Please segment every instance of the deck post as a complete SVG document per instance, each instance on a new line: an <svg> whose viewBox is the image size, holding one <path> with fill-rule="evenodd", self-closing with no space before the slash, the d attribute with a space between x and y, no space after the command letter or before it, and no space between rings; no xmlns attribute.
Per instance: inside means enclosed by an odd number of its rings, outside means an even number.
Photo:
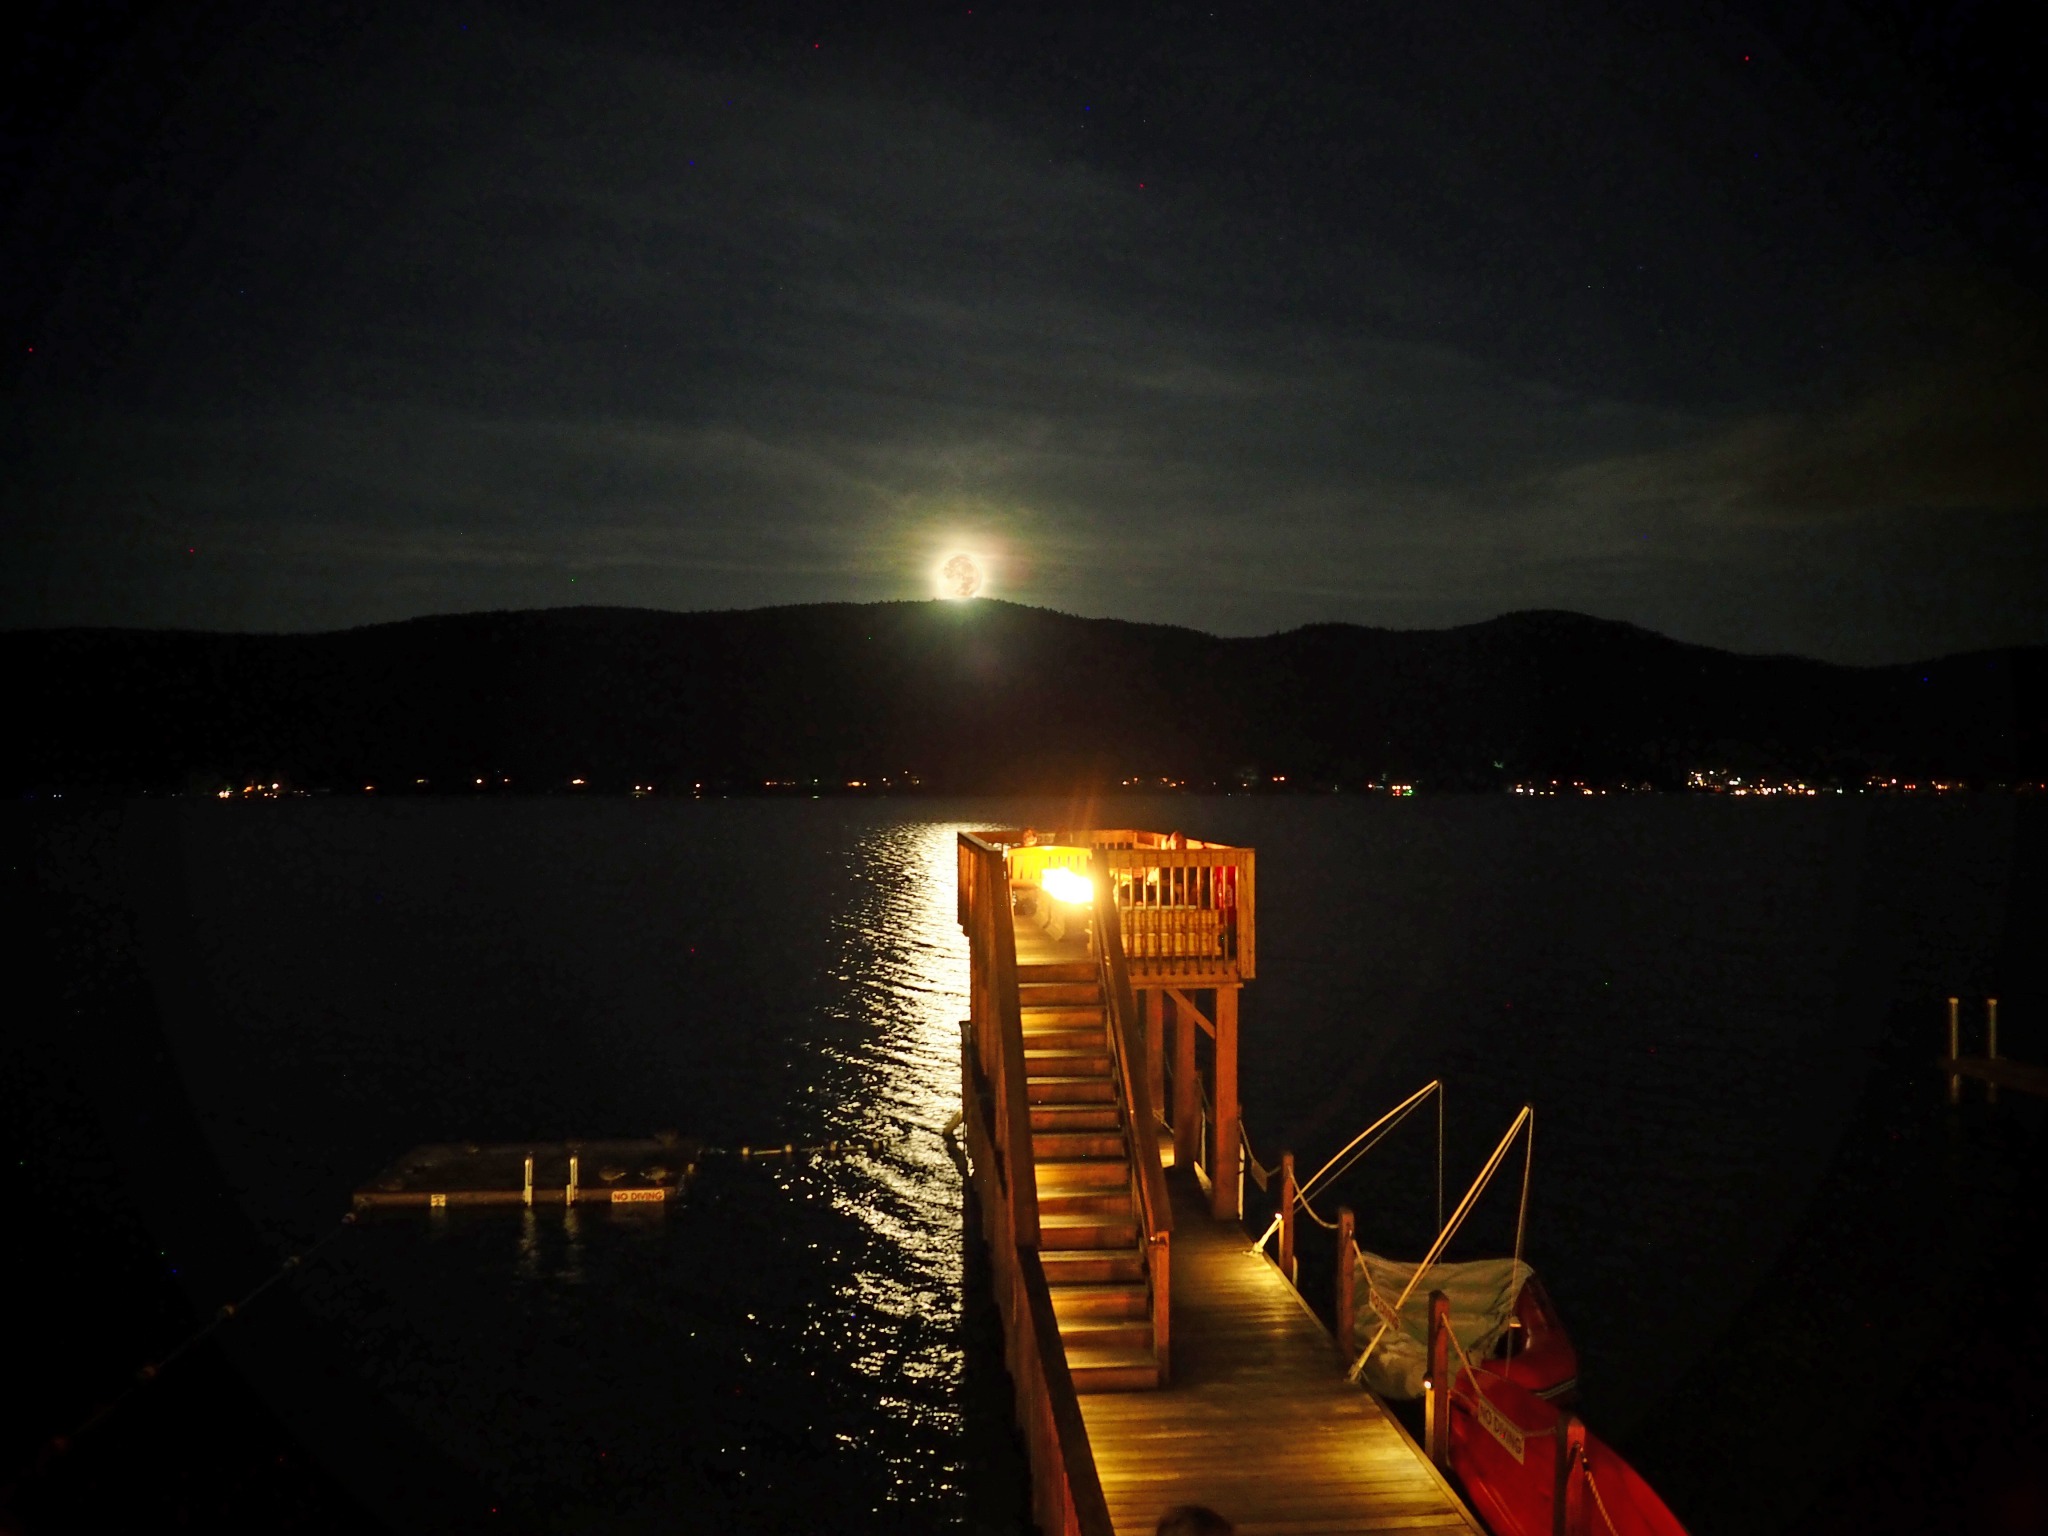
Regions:
<svg viewBox="0 0 2048 1536"><path fill-rule="evenodd" d="M1553 1536L1584 1536L1586 1530L1584 1458L1586 1437L1585 1425L1578 1415L1567 1409L1562 1411L1556 1432L1557 1457L1553 1523Z"/></svg>
<svg viewBox="0 0 2048 1536"><path fill-rule="evenodd" d="M1283 1151L1281 1158L1279 1267L1290 1283L1298 1283L1295 1248L1296 1240L1296 1213L1297 1193L1294 1157L1291 1151Z"/></svg>
<svg viewBox="0 0 2048 1536"><path fill-rule="evenodd" d="M1356 1355L1355 1324L1354 1320L1356 1259L1354 1214L1349 1207L1339 1207L1338 1216L1334 1310L1335 1333L1339 1351L1347 1368Z"/></svg>
<svg viewBox="0 0 2048 1536"><path fill-rule="evenodd" d="M1199 1160L1198 1138L1201 1116L1201 1089L1196 1063L1195 1039L1197 1025L1169 996L1162 1000L1173 1025L1174 1039L1173 1125L1176 1168L1192 1168Z"/></svg>
<svg viewBox="0 0 2048 1536"><path fill-rule="evenodd" d="M1236 987L1219 987L1215 993L1214 1157L1211 1168L1212 1213L1218 1220L1237 1220L1241 1215L1242 1154L1238 1096L1238 995Z"/></svg>
<svg viewBox="0 0 2048 1536"><path fill-rule="evenodd" d="M1986 1053L1987 1061L1995 1062L1998 1058L1997 1028L1998 1024L1998 998L1989 996L1986 1000L1987 1016L1987 1038ZM1995 1077L1986 1076L1986 1102L1996 1102L1998 1098L1998 1087Z"/></svg>
<svg viewBox="0 0 2048 1536"><path fill-rule="evenodd" d="M1960 1057L1959 1014L1959 998L1952 996L1947 999L1947 1054L1952 1065ZM1960 1103L1961 1076L1952 1070L1948 1076L1948 1102L1952 1105Z"/></svg>
<svg viewBox="0 0 2048 1536"><path fill-rule="evenodd" d="M1155 1114L1164 1112L1166 1106L1165 1079L1163 993L1149 988L1139 994L1144 1025L1147 1054L1147 1069L1150 1098Z"/></svg>
<svg viewBox="0 0 2048 1536"><path fill-rule="evenodd" d="M1425 1446L1430 1461L1440 1470L1448 1470L1450 1461L1449 1422L1451 1381L1450 1360L1450 1317L1448 1296L1437 1290L1429 1297L1428 1369L1425 1410Z"/></svg>

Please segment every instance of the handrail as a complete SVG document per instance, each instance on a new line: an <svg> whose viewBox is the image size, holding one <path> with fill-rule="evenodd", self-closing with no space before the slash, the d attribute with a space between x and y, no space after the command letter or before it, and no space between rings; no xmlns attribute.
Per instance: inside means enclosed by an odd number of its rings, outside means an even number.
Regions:
<svg viewBox="0 0 2048 1536"><path fill-rule="evenodd" d="M1150 1082L1145 1040L1138 1024L1138 1011L1115 917L1114 900L1107 881L1096 881L1095 895L1099 961L1103 974L1105 1000L1110 1012L1110 1036L1117 1063L1126 1135L1138 1181L1141 1211L1148 1240L1171 1232L1171 1210L1158 1150L1155 1112L1150 1099Z"/></svg>
<svg viewBox="0 0 2048 1536"><path fill-rule="evenodd" d="M996 1038L984 1045L985 1060L996 1067L999 1151L1013 1169L1035 1170L1029 1111L1013 926L1011 922L1007 872L1002 850L964 833L961 841L973 849L977 866L975 899L990 961L985 1008ZM1015 1176L1008 1179L1009 1213L1017 1246L1037 1248L1040 1228L1035 1177Z"/></svg>
<svg viewBox="0 0 2048 1536"><path fill-rule="evenodd" d="M1037 1370L1044 1392L1045 1405L1063 1468L1067 1506L1063 1526L1079 1536L1114 1536L1114 1529L1066 1356L1041 1259L1036 1248L1020 1248L1016 1254L1018 1278L1031 1328Z"/></svg>
<svg viewBox="0 0 2048 1536"><path fill-rule="evenodd" d="M1131 1167L1137 1213L1143 1226L1142 1260L1150 1285L1154 1356L1162 1386L1170 1374L1171 1208L1159 1157L1157 1119L1151 1099L1148 1047L1128 973L1110 881L1098 878L1094 883L1095 927L1099 965L1116 1077L1120 1094L1126 1154Z"/></svg>
<svg viewBox="0 0 2048 1536"><path fill-rule="evenodd" d="M1017 1417L1029 1452L1035 1518L1047 1536L1113 1536L1113 1529L1038 1252L1040 1229L1007 869L1002 848L964 832L959 839L960 914L970 937L972 1014L963 1048L963 1111L970 1164L977 1178L982 1229L990 1251L995 1295L1006 1325L1006 1358L1016 1389Z"/></svg>

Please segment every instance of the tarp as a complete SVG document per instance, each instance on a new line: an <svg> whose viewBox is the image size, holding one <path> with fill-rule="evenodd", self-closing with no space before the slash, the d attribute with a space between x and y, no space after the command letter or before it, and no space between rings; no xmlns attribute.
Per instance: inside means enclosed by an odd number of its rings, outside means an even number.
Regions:
<svg viewBox="0 0 2048 1536"><path fill-rule="evenodd" d="M1489 1357L1506 1330L1522 1289L1533 1272L1528 1264L1507 1258L1432 1265L1395 1318L1393 1306L1416 1273L1417 1266L1358 1251L1360 1302L1357 1321L1360 1348L1389 1320L1393 1322L1365 1365L1364 1381L1376 1394L1393 1399L1421 1398L1426 1375L1430 1292L1443 1291L1449 1300L1451 1332L1475 1364Z"/></svg>

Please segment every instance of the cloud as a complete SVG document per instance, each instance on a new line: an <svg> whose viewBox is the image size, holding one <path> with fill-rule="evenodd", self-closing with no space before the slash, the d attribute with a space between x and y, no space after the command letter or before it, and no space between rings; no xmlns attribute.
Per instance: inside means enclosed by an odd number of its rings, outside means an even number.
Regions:
<svg viewBox="0 0 2048 1536"><path fill-rule="evenodd" d="M1923 274L1913 286L1894 280L1881 290L1906 312L1884 318L1884 333L1871 339L1859 379L1837 397L1801 408L1760 411L1701 428L1684 440L1645 452L1590 459L1548 477L1535 498L1606 513L1672 520L1716 531L1851 523L1905 514L2048 513L2048 334L2043 305L2029 297Z"/></svg>

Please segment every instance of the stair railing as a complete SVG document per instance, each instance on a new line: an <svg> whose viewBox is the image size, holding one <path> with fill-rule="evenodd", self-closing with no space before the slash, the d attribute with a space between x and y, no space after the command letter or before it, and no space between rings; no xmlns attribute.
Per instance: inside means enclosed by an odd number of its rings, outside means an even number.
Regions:
<svg viewBox="0 0 2048 1536"><path fill-rule="evenodd" d="M1016 1413L1029 1458L1034 1519L1046 1536L1113 1536L1113 1527L1064 1349L1039 1251L1040 1233L1008 873L1002 848L963 832L958 842L959 912L970 941L970 1016L963 1038L963 1120L970 1168L992 1271L992 1288L1004 1323L1006 1362L1016 1389Z"/></svg>
<svg viewBox="0 0 2048 1536"><path fill-rule="evenodd" d="M1105 868L1094 882L1096 950L1129 1167L1134 1205L1140 1223L1141 1257L1150 1293L1154 1353L1162 1386L1170 1379L1170 1277L1171 1209L1160 1160L1157 1117L1151 1099L1145 1030L1136 1003L1122 942L1114 888Z"/></svg>

